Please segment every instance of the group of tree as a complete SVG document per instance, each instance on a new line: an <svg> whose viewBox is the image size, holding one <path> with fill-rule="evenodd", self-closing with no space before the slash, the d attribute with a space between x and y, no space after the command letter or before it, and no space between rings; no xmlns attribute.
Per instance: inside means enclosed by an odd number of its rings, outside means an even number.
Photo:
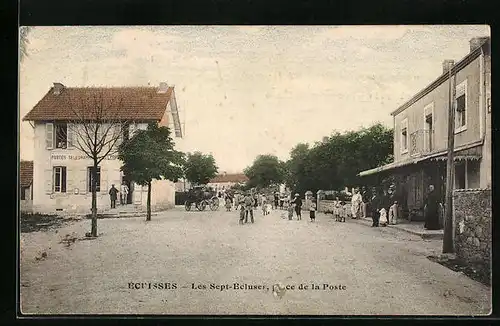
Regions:
<svg viewBox="0 0 500 326"><path fill-rule="evenodd" d="M393 133L391 129L379 123L367 128L342 133L336 132L329 137L325 137L322 142L318 142L312 146L304 143L297 144L291 151L289 160L285 162L279 160L275 155L262 155L256 158L252 165L246 169L245 173L249 179L249 185L260 187L266 187L274 183L285 183L288 188L295 192L304 193L309 190L314 193L318 190L340 190L347 186L360 185L359 172L392 162L393 156Z"/></svg>
<svg viewBox="0 0 500 326"><path fill-rule="evenodd" d="M244 170L244 173L249 179L245 185L247 189L254 188L268 188L283 183L287 174L286 163L279 160L277 156L268 154L257 156L252 165L248 167Z"/></svg>

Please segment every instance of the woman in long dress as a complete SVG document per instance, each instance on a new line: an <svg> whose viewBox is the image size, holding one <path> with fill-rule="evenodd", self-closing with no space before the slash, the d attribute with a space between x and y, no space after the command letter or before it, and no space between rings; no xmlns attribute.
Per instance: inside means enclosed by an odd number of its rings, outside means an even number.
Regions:
<svg viewBox="0 0 500 326"><path fill-rule="evenodd" d="M424 212L425 221L424 228L428 230L440 230L439 215L439 199L433 185L429 185L429 192L425 199Z"/></svg>

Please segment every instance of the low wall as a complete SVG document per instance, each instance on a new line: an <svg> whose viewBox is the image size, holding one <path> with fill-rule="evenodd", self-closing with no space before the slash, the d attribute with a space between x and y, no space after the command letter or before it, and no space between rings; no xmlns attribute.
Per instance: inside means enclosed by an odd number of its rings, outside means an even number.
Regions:
<svg viewBox="0 0 500 326"><path fill-rule="evenodd" d="M333 200L319 200L318 203L318 212L320 212L328 214L333 214L334 202ZM346 205L344 206L349 216L351 215L351 205L350 203L346 203Z"/></svg>
<svg viewBox="0 0 500 326"><path fill-rule="evenodd" d="M475 189L473 190L455 190L453 196L453 208L455 224L455 248L457 257L468 263L480 263L489 269L491 256L491 225L492 215L491 190L487 189Z"/></svg>

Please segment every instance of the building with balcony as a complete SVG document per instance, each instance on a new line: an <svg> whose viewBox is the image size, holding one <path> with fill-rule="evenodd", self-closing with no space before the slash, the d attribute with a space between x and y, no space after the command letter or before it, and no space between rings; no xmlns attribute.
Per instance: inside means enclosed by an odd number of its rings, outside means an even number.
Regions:
<svg viewBox="0 0 500 326"><path fill-rule="evenodd" d="M424 197L429 185L433 184L444 202L446 179L446 165L448 149L448 120L452 100L455 118L454 123L454 189L465 189L491 188L491 74L490 37L483 37L470 40L470 53L455 64L452 60L444 60L442 74L428 86L419 92L392 113L394 126L394 162L374 169L360 172L360 176L373 182L390 176L394 179L405 215L415 219L422 218Z"/></svg>
<svg viewBox="0 0 500 326"><path fill-rule="evenodd" d="M110 198L108 192L113 183L117 189L125 182L130 190L124 204L130 204L142 209L146 206L147 188L137 184L120 170L122 163L116 155L106 155L107 151L117 147L122 140L132 137L137 129L146 129L149 123L157 123L161 126L171 126L172 133L179 139L183 136L178 116L174 88L162 82L159 87L93 87L79 88L67 87L60 83L55 83L47 93L23 119L30 122L34 130L34 158L32 168L33 183L32 198L33 211L43 213L73 212L78 213L89 213L91 208L91 168L94 164L87 154L83 152L76 142L92 142L103 149L98 156L103 158L98 167L97 176L97 200L99 213L110 209ZM152 180L151 206L154 211L174 206L175 187L173 182L166 180ZM110 135L119 135L115 142Z"/></svg>

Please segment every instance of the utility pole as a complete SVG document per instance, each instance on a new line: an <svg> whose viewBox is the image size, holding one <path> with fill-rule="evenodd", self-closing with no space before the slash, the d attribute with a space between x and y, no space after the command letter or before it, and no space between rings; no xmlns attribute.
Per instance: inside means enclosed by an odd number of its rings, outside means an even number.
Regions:
<svg viewBox="0 0 500 326"><path fill-rule="evenodd" d="M454 147L455 117L454 102L455 104L455 76L452 76L452 70L454 66L454 63L450 63L449 70L449 108L448 131L448 142L447 165L446 191L445 208L444 230L443 245L443 253L454 253L453 216L453 199L454 177Z"/></svg>

